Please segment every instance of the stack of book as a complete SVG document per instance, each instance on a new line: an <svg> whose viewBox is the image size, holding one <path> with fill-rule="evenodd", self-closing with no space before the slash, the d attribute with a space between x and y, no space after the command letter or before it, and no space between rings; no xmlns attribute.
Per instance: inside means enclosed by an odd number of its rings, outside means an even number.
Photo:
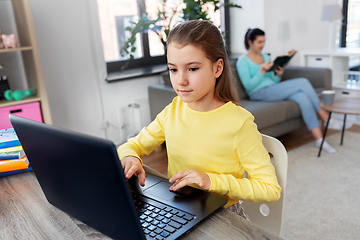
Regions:
<svg viewBox="0 0 360 240"><path fill-rule="evenodd" d="M26 171L31 170L29 166L29 162L23 149L13 128L8 129L4 129L0 130L0 177L3 176L22 172Z"/></svg>

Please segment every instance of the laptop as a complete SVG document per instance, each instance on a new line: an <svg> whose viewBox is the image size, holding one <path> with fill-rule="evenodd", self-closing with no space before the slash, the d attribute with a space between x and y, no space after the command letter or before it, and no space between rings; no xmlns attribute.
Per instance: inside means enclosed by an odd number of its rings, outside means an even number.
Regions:
<svg viewBox="0 0 360 240"><path fill-rule="evenodd" d="M136 177L126 180L115 146L111 141L41 123L16 116L10 114L10 120L13 127L27 156L31 166L49 203L86 224L114 239L176 239L190 230L200 222L227 203L227 198L187 186L175 192L169 191L170 184L166 179L147 173L146 175L145 188L140 186Z"/></svg>

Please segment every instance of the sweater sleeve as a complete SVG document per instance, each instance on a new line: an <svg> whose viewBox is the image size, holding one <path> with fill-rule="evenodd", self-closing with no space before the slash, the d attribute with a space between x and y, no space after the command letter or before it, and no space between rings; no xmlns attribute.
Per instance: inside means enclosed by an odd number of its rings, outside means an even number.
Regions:
<svg viewBox="0 0 360 240"><path fill-rule="evenodd" d="M273 78L274 83L276 83L280 82L281 79L276 75L273 73L272 74L274 75Z"/></svg>
<svg viewBox="0 0 360 240"><path fill-rule="evenodd" d="M269 155L262 143L262 135L257 131L256 125L250 117L245 120L245 121L240 131L239 132L237 141L235 141L234 151L235 157L239 159L241 165L248 174L248 178L238 177L238 178L230 174L224 174L206 173L210 176L211 184L210 191L218 194L227 196L231 199L242 200L256 202L272 202L277 201L280 197L281 188L278 183L274 168L271 163ZM240 169L239 172L243 172Z"/></svg>
<svg viewBox="0 0 360 240"><path fill-rule="evenodd" d="M262 79L263 75L260 71L261 67L259 64L258 68L259 68L255 75L251 76L250 67L251 69L250 63L245 56L243 56L237 60L236 67L239 77L245 89L248 94L252 92L254 88L258 86L260 83Z"/></svg>
<svg viewBox="0 0 360 240"><path fill-rule="evenodd" d="M265 72L265 74L260 73L261 65L256 64L251 61L247 56L241 56L237 61L236 66L237 72L246 91L248 95L250 95L257 90L268 85L280 82L280 78L275 75L274 71L269 72ZM270 61L269 55L261 53L266 63Z"/></svg>
<svg viewBox="0 0 360 240"><path fill-rule="evenodd" d="M118 148L118 154L120 159L121 159L127 156L133 156L141 159L142 156L148 155L165 141L165 134L163 126L163 122L166 118L166 108L160 113L159 113L155 120L146 127L144 127L138 135L132 138L128 139L129 140Z"/></svg>
<svg viewBox="0 0 360 240"><path fill-rule="evenodd" d="M268 76L274 83L278 83L280 80L280 79L277 75L276 76L274 71L273 71L269 72L268 72L264 74L264 75L266 74L270 76ZM270 60L270 59L269 55L262 53L262 57L263 56L265 62L271 61Z"/></svg>

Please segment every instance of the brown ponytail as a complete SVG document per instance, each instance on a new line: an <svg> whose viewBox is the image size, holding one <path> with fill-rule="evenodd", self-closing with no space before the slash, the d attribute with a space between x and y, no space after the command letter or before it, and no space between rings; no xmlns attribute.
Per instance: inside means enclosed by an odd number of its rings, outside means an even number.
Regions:
<svg viewBox="0 0 360 240"><path fill-rule="evenodd" d="M250 48L249 43L249 41L253 42L257 37L258 36L264 36L265 34L266 33L262 30L258 28L253 28L255 29L248 29L245 35L244 44L245 44L245 48L248 50Z"/></svg>

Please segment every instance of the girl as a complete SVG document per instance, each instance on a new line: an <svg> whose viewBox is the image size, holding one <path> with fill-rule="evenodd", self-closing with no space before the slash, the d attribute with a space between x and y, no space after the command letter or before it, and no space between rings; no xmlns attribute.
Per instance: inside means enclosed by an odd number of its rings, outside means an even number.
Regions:
<svg viewBox="0 0 360 240"><path fill-rule="evenodd" d="M169 189L175 191L187 185L194 184L205 190L225 196L229 199L226 208L236 204L234 208L239 210L239 200L262 202L273 202L279 199L281 190L267 152L262 143L262 138L255 125L253 116L247 111L236 103L236 97L223 40L219 30L211 22L200 20L195 20L182 23L172 29L167 40L167 58L172 86L178 95L156 118L149 126L144 128L136 137L119 147L118 152L127 180L134 174L138 176L140 184L144 186L145 178L141 157L150 153L162 143L166 141L168 157L168 172L169 182L174 184ZM244 171L248 172L248 179L243 179Z"/></svg>
<svg viewBox="0 0 360 240"><path fill-rule="evenodd" d="M256 28L248 30L245 36L245 46L248 51L247 55L244 55L239 58L236 65L239 76L245 89L251 100L264 101L280 101L288 99L295 101L299 106L301 110L302 116L308 128L311 132L316 141L315 144L319 148L322 140L322 134L317 115L318 114L323 121L327 122L329 114L319 106L320 101L315 91L309 81L305 78L301 78L280 82L281 77L284 71L284 68L279 67L270 72L267 72L273 65L268 55L262 52L265 42L265 32ZM322 148L329 153L333 153L337 151L325 141ZM342 124L333 120L331 128L339 128Z"/></svg>

